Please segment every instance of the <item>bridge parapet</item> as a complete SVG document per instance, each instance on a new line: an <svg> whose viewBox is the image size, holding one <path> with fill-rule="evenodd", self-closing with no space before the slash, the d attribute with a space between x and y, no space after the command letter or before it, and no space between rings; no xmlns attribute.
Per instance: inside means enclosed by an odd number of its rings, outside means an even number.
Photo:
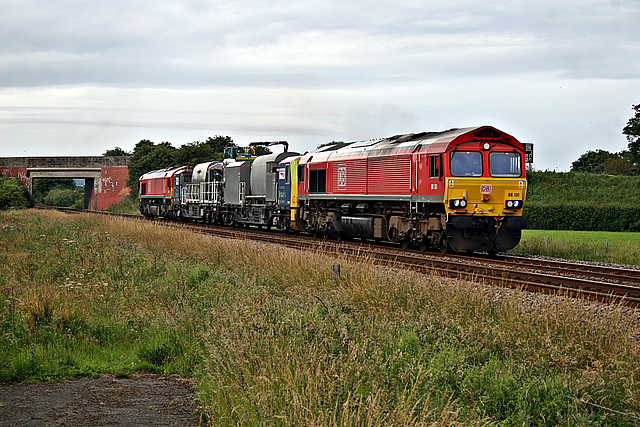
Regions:
<svg viewBox="0 0 640 427"><path fill-rule="evenodd" d="M69 156L67 157L8 157L0 158L0 168L93 168L116 167L126 167L131 156L115 156L111 157L97 156L81 157L83 156Z"/></svg>

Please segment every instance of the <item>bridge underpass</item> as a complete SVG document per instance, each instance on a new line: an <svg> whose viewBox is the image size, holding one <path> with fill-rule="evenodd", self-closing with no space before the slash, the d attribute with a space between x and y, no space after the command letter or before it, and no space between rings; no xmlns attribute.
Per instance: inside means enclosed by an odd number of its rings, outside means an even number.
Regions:
<svg viewBox="0 0 640 427"><path fill-rule="evenodd" d="M58 179L62 178L77 179L84 179L84 205L85 209L89 209L98 210L96 195L102 191L99 185L101 182L101 169L51 169L39 168L37 169L29 169L28 174L32 183L34 179L42 178L45 179Z"/></svg>
<svg viewBox="0 0 640 427"><path fill-rule="evenodd" d="M47 179L58 178L85 179L85 207L94 210L103 210L120 201L124 196L129 194L129 188L125 186L128 178L128 170L127 165L129 157L123 156L121 157L30 157L0 158L0 175L19 178L23 184L32 192L33 188L33 179Z"/></svg>

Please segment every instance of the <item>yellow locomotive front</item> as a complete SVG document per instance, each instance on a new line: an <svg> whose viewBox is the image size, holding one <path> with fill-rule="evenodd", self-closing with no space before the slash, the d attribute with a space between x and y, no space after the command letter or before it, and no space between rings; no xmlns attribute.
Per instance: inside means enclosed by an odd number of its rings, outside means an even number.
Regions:
<svg viewBox="0 0 640 427"><path fill-rule="evenodd" d="M526 227L527 223L522 214L526 193L526 180L524 162L524 151L520 143L512 139L502 139L496 138L464 142L451 147L447 154L448 164L447 172L444 180L445 186L444 202L447 219L446 224L447 244L453 249L459 251L487 251L492 253L511 249L517 245L521 237L521 230Z"/></svg>

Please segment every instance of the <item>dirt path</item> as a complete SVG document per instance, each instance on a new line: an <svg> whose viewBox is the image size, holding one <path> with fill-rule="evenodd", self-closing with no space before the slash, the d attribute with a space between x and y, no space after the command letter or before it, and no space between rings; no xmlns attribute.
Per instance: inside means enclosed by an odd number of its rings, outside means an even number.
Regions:
<svg viewBox="0 0 640 427"><path fill-rule="evenodd" d="M178 378L165 378L155 375L141 375L129 378L116 378L108 376L97 379L87 378L53 384L20 384L0 385L0 426L193 426L200 426L200 417L195 414L194 394L195 390L191 382Z"/></svg>

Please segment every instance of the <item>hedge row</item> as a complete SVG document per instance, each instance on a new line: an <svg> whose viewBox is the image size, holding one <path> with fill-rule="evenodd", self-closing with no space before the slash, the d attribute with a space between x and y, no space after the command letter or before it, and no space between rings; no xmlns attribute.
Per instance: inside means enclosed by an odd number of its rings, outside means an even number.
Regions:
<svg viewBox="0 0 640 427"><path fill-rule="evenodd" d="M587 204L547 205L530 201L526 204L522 215L528 220L528 229L553 230L615 231L640 231L640 206L621 206L611 205L595 206Z"/></svg>
<svg viewBox="0 0 640 427"><path fill-rule="evenodd" d="M621 204L634 205L640 204L640 176L614 176L578 173L574 172L563 173L549 172L527 172L527 201L532 202L537 202L549 204L560 203L568 204L577 203L585 203L591 205L617 205Z"/></svg>

